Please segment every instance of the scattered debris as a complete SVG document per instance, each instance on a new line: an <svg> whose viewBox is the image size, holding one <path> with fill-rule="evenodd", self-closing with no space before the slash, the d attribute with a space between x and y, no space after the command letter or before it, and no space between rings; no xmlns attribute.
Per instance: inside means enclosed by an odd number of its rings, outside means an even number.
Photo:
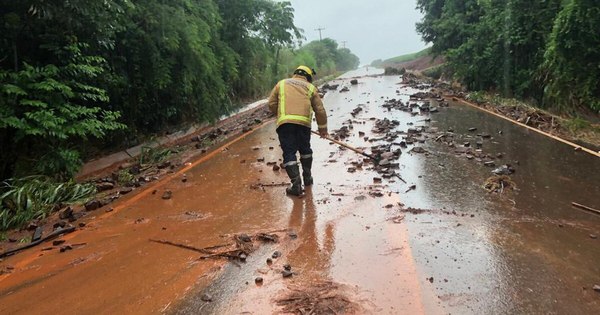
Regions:
<svg viewBox="0 0 600 315"><path fill-rule="evenodd" d="M515 171L515 170L510 164L506 164L497 168L492 171L495 175L510 175L514 173Z"/></svg>
<svg viewBox="0 0 600 315"><path fill-rule="evenodd" d="M409 152L420 153L418 154L423 153L427 153L429 152L424 149L424 148L417 146L413 147Z"/></svg>
<svg viewBox="0 0 600 315"><path fill-rule="evenodd" d="M249 235L244 233L232 235L233 243L224 244L201 248L188 245L171 242L172 241L149 239L153 242L174 246L198 252L206 255L200 257L199 259L219 258L226 258L232 260L237 260L243 263L249 255L256 249L254 241L269 243L277 242L281 237L273 232L262 232L254 235ZM277 253L280 257L281 253L277 252L273 254Z"/></svg>
<svg viewBox="0 0 600 315"><path fill-rule="evenodd" d="M268 242L277 243L279 239L279 236L276 234L270 234L262 233L258 233L255 238L263 242Z"/></svg>
<svg viewBox="0 0 600 315"><path fill-rule="evenodd" d="M405 219L405 215L401 215L403 214L392 217L386 220L390 221L394 222L392 223L398 224L402 222Z"/></svg>
<svg viewBox="0 0 600 315"><path fill-rule="evenodd" d="M33 247L44 242L52 239L64 234L67 234L73 232L76 228L71 226L64 228L60 228L49 234L45 237L20 247L9 250L2 253L0 253L0 258L6 257L12 255L13 255L25 249Z"/></svg>
<svg viewBox="0 0 600 315"><path fill-rule="evenodd" d="M516 189L516 185L508 175L495 175L488 178L485 182L484 187L488 192L492 192L503 193L505 189L512 189L512 190Z"/></svg>
<svg viewBox="0 0 600 315"><path fill-rule="evenodd" d="M337 89L339 86L339 84L331 84L327 83L320 88L322 90L337 90Z"/></svg>
<svg viewBox="0 0 600 315"><path fill-rule="evenodd" d="M290 288L290 292L283 297L276 300L277 305L282 307L283 312L294 314L356 314L361 312L359 305L352 301L346 296L345 292L350 290L341 285L330 281L313 282L309 287L302 286L298 286Z"/></svg>

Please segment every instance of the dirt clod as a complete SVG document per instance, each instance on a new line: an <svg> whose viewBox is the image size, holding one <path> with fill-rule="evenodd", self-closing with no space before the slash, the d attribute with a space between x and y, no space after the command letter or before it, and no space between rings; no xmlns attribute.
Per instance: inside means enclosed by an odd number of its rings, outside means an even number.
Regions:
<svg viewBox="0 0 600 315"><path fill-rule="evenodd" d="M294 273L288 270L283 270L282 272L282 276L285 278L291 277L293 274Z"/></svg>
<svg viewBox="0 0 600 315"><path fill-rule="evenodd" d="M62 220L63 220L67 219L73 215L73 211L71 207L67 207L67 208L60 212L59 214L59 218Z"/></svg>
<svg viewBox="0 0 600 315"><path fill-rule="evenodd" d="M212 295L211 295L207 293L206 293L201 296L201 300L205 302L212 302L213 300L213 299Z"/></svg>
<svg viewBox="0 0 600 315"><path fill-rule="evenodd" d="M168 190L164 192L161 198L165 200L171 199L172 197L172 191Z"/></svg>
<svg viewBox="0 0 600 315"><path fill-rule="evenodd" d="M247 234L243 233L238 235L238 239L242 241L243 242L250 242L252 241L250 237Z"/></svg>

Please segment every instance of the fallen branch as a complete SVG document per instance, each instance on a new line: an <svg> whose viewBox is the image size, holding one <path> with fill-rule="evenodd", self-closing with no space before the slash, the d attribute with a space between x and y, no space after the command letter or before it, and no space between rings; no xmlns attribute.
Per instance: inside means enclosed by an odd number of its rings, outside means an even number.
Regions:
<svg viewBox="0 0 600 315"><path fill-rule="evenodd" d="M280 187L289 185L289 183L276 183L268 184L256 183L258 184L254 184L250 185L250 188L255 189L267 187Z"/></svg>
<svg viewBox="0 0 600 315"><path fill-rule="evenodd" d="M199 252L205 254L213 254L213 252L209 250L229 246L233 244L227 244L212 246L204 248L199 248L192 246L173 242L165 240L160 240L150 239L151 242L154 242L162 244L169 245L177 247L194 251Z"/></svg>
<svg viewBox="0 0 600 315"><path fill-rule="evenodd" d="M407 183L399 174L395 173L393 174L404 183L406 184Z"/></svg>
<svg viewBox="0 0 600 315"><path fill-rule="evenodd" d="M238 249L234 250L233 250L225 252L213 254L212 253L206 256L202 256L198 259L220 258L237 259L241 258L240 257L240 254L248 254L243 251Z"/></svg>
<svg viewBox="0 0 600 315"><path fill-rule="evenodd" d="M573 206L580 209L588 211L593 213L598 214L600 215L600 210L595 209L584 205L579 204L575 202L572 202L572 206Z"/></svg>
<svg viewBox="0 0 600 315"><path fill-rule="evenodd" d="M6 251L0 254L0 258L3 258L14 254L20 251L30 248L57 237L63 234L67 234L73 232L77 228L73 227L68 227L66 228L58 229L45 237L39 240L30 243L20 247Z"/></svg>
<svg viewBox="0 0 600 315"><path fill-rule="evenodd" d="M263 233L259 233L256 235L256 239L257 239L264 242L270 242L277 243L279 238L277 234L269 234Z"/></svg>
<svg viewBox="0 0 600 315"><path fill-rule="evenodd" d="M286 228L282 228L284 229L270 230L272 231L261 232L261 233L265 234L269 234L280 233L287 232L290 230Z"/></svg>

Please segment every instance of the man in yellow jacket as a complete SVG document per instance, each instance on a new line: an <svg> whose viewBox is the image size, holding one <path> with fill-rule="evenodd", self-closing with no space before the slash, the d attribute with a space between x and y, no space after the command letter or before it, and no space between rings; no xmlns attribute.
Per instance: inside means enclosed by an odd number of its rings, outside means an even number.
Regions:
<svg viewBox="0 0 600 315"><path fill-rule="evenodd" d="M300 161L302 166L304 185L309 186L313 184L311 169L313 160L312 156L313 152L310 145L312 116L314 111L316 117L319 133L323 138L328 134L327 127L327 116L317 89L312 83L315 73L314 69L304 66L299 66L294 72L292 78L282 80L277 83L270 95L268 104L271 111L277 114L277 131L281 147L283 151L283 163L287 173L290 178L292 186L285 190L290 195L300 196L303 192L296 152L300 152Z"/></svg>

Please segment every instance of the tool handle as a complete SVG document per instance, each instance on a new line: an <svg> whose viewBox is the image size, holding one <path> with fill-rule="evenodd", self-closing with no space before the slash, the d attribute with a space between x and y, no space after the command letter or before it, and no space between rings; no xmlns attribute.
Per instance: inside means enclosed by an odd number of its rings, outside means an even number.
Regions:
<svg viewBox="0 0 600 315"><path fill-rule="evenodd" d="M375 158L370 155L365 153L361 150L351 146L345 143L334 139L329 136L323 137L333 143L334 143L349 149L355 152L365 156L371 159L373 159ZM321 135L317 132L313 130L314 131L310 131L313 133L320 136Z"/></svg>

